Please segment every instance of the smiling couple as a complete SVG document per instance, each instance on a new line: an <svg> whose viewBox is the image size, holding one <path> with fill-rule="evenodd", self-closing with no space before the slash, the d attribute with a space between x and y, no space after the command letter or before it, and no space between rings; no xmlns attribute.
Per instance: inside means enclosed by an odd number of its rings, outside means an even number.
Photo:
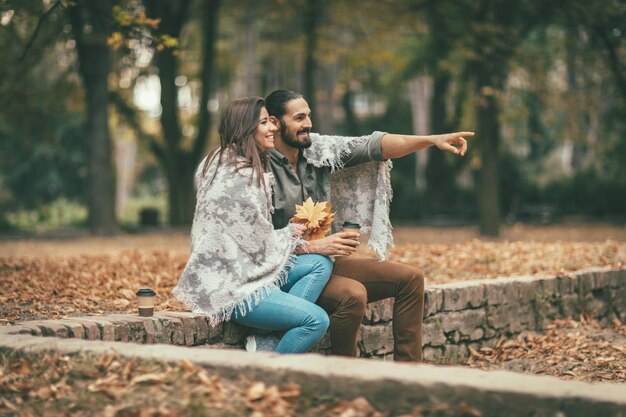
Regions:
<svg viewBox="0 0 626 417"><path fill-rule="evenodd" d="M222 114L219 127L220 147L205 158L196 172L197 202L191 234L192 242L191 255L173 294L195 312L205 313L213 324L230 320L253 328L281 332L282 336L270 348L279 353L306 353L330 330L331 350L334 355L357 356L357 335L367 303L393 297L394 360L421 362L424 277L421 271L411 266L385 260L393 243L389 216L391 160L432 146L463 156L468 148L465 137L473 136L473 131L424 136L390 134L381 132L359 137L328 136L312 133L311 110L302 95L288 90L277 90L266 98L252 97L234 100ZM310 197L315 201L330 201L336 214L334 225L349 221L359 223L370 236L368 245L379 258L355 257L359 233L337 231L321 239L310 241L301 239L306 227L290 222L298 206ZM248 339L248 348L252 351L256 341L258 351L269 338L256 336Z"/></svg>

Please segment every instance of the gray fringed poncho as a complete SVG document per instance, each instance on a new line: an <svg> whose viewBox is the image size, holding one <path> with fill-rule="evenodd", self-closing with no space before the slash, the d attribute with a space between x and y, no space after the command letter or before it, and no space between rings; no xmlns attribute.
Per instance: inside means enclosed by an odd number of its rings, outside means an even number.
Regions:
<svg viewBox="0 0 626 417"><path fill-rule="evenodd" d="M237 307L243 315L269 294L269 289L283 285L295 260L294 252L301 241L293 237L289 227L274 230L271 219L272 208L270 195L273 179L271 172L264 175L265 186L248 185L252 168L246 168L235 174L232 167L222 164L210 186L216 164L216 158L203 177L201 165L196 173L197 201L191 233L191 255L181 277L172 294L193 311L207 315L212 325L229 320ZM334 137L321 141L318 136L312 135L313 145L303 153L308 161L316 166L329 166L334 173L331 178L331 202L337 214L336 219L350 219L361 224L363 232L370 233L369 247L376 252L381 260L385 259L392 244L391 228L388 213L391 196L390 177L391 162L369 162L350 168L335 171L341 164L340 156L350 152L350 147L365 138Z"/></svg>

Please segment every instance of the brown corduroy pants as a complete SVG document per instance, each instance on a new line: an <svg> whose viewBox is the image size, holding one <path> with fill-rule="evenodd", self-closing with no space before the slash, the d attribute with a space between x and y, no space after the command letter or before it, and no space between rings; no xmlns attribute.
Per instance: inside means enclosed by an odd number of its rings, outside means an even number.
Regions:
<svg viewBox="0 0 626 417"><path fill-rule="evenodd" d="M347 356L356 356L356 341L359 328L365 313L365 307L367 303L381 300L390 297L394 298L393 318L394 360L418 362L422 360L422 329L424 298L424 277L422 272L417 268L404 264L392 262L380 262L374 258L336 257L332 276L317 302L330 315L331 354Z"/></svg>

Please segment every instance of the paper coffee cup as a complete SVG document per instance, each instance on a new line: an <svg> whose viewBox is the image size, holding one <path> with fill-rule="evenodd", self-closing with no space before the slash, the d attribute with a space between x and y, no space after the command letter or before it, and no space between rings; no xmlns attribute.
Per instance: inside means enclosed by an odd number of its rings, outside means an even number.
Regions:
<svg viewBox="0 0 626 417"><path fill-rule="evenodd" d="M156 293L152 290L148 288L143 288L136 292L137 297L138 309L139 316L145 317L149 317L153 315L154 311L155 303L155 299Z"/></svg>
<svg viewBox="0 0 626 417"><path fill-rule="evenodd" d="M355 232L359 233L361 228L360 224L346 221L342 224L342 231L345 232Z"/></svg>

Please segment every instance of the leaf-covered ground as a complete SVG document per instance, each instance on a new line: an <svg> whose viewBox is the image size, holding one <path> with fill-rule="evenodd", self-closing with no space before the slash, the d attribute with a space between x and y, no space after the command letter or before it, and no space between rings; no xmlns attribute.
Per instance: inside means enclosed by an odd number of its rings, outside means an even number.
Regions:
<svg viewBox="0 0 626 417"><path fill-rule="evenodd" d="M0 241L0 324L19 320L41 318L56 318L66 315L134 311L135 290L148 286L158 292L157 310L179 310L184 308L169 295L184 267L188 256L189 236L184 232L144 235L129 235L106 238L79 237L34 240L28 239ZM594 266L621 267L626 264L626 229L617 227L585 227L505 228L503 234L518 240L478 240L474 229L397 228L394 232L398 246L392 250L390 259L415 265L425 272L428 284L521 275L547 275L562 274Z"/></svg>
<svg viewBox="0 0 626 417"><path fill-rule="evenodd" d="M136 312L134 291L147 286L157 291L157 310L181 310L185 309L169 295L185 265L188 254L188 236L184 233L120 236L99 239L82 236L62 239L16 240L0 240L0 325L22 320L115 312ZM623 267L626 263L626 231L623 227L588 227L504 228L504 236L515 239L479 240L471 229L400 228L395 230L396 241L400 243L392 252L391 259L416 265L425 271L428 284L517 275L546 275L561 274L594 266ZM486 369L502 368L590 381L608 380L625 383L623 326L603 326L591 321L577 322L566 321L553 324L554 328L545 335L526 333L513 340L503 341L493 350L475 351L469 364Z"/></svg>
<svg viewBox="0 0 626 417"><path fill-rule="evenodd" d="M478 351L472 350L467 364L472 367L488 370L501 369L536 374L557 376L562 379L570 379L591 382L626 382L626 325L615 319L609 326L581 317L580 322L570 319L551 322L546 333L524 332L513 339L501 339L494 348L483 347Z"/></svg>
<svg viewBox="0 0 626 417"><path fill-rule="evenodd" d="M190 416L225 417L388 417L390 413L378 410L362 397L346 399L332 396L327 393L305 392L295 383L278 386L248 379L243 376L236 380L223 379L218 374L212 374L188 361L170 364L105 355L80 354L71 356L56 354L28 354L12 353L0 357L0 416L45 417L167 417ZM480 417L478 410L466 404L451 407L437 404L421 404L411 414L393 415L399 417Z"/></svg>

